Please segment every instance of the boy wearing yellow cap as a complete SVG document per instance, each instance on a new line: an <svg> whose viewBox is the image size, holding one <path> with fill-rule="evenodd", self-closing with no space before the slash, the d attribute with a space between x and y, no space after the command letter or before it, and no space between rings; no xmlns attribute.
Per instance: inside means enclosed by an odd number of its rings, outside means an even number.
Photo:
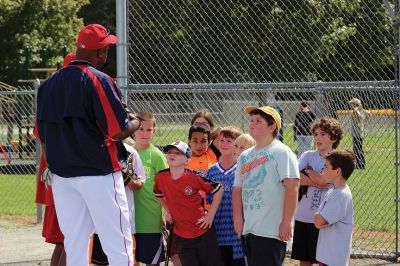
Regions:
<svg viewBox="0 0 400 266"><path fill-rule="evenodd" d="M264 265L283 265L286 249L286 242L292 238L293 226L293 220L297 204L297 198L299 186L299 170L296 156L288 146L276 139L278 132L281 127L281 118L278 112L272 107L257 107L251 106L244 109L250 115L249 132L256 142L255 146L244 151L238 158L233 191L233 199L234 225L238 238L244 237L248 262L251 266Z"/></svg>

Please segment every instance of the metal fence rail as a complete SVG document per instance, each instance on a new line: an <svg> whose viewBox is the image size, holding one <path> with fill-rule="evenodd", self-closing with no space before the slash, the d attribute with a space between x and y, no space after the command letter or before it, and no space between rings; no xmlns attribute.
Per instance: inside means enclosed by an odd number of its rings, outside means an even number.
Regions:
<svg viewBox="0 0 400 266"><path fill-rule="evenodd" d="M158 1L127 1L128 66L129 78L127 94L130 108L135 111L146 110L156 113L158 129L155 141L157 145L164 145L178 138L186 140L191 116L200 109L206 108L212 111L219 126L234 124L246 129L248 119L242 108L247 105L272 105L282 110L283 120L283 141L296 151L297 145L293 138L293 121L301 100L307 100L318 117L333 116L341 122L346 133L339 147L352 149L352 137L349 132L350 122L349 100L355 97L361 99L365 108L371 111L364 143L367 160L367 170L356 170L350 181L354 196L356 227L354 234L354 256L369 256L393 258L398 256L397 184L398 172L398 113L394 111L399 109L398 33L400 24L393 25L397 20L392 21L382 1L369 0L361 1L271 1L264 0L250 1L225 0L217 1L182 1L178 0ZM395 15L399 13L399 4L392 0Z"/></svg>

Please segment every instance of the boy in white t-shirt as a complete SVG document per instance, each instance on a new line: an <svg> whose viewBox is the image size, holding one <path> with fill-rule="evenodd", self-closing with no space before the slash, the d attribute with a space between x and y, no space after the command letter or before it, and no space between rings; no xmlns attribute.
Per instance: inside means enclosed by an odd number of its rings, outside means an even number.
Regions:
<svg viewBox="0 0 400 266"><path fill-rule="evenodd" d="M351 152L346 150L332 152L325 157L325 168L323 172L323 178L325 182L333 184L334 188L330 189L326 194L315 216L314 221L315 226L320 229L317 247L317 259L320 265L339 266L344 266L349 264L350 255L352 240L352 232L354 221L354 214L351 190L347 184L348 179L354 170L356 163L355 155Z"/></svg>
<svg viewBox="0 0 400 266"><path fill-rule="evenodd" d="M315 121L311 126L311 130L317 150L307 151L299 158L300 180L301 187L299 192L301 197L295 217L295 222L293 242L291 257L293 259L299 260L301 266L307 266L317 262L316 257L316 249L318 238L318 230L314 225L314 216L326 191L329 186L321 177L321 172L323 171L325 161L324 157L330 152L338 146L342 137L342 127L338 121L332 118L323 118Z"/></svg>
<svg viewBox="0 0 400 266"><path fill-rule="evenodd" d="M296 156L288 146L276 139L278 132L281 127L281 117L275 109L270 107L252 107L246 107L245 111L250 114L249 132L256 142L255 146L244 151L238 158L232 197L234 220L234 228L239 240L244 234L248 261L249 265L255 266L262 265L283 265L286 249L286 242L292 239L293 219L296 208L299 184L299 170Z"/></svg>

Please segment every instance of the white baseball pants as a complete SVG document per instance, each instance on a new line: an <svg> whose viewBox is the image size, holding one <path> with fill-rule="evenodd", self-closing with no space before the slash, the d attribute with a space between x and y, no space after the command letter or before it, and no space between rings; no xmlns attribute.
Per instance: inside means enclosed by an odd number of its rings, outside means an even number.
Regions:
<svg viewBox="0 0 400 266"><path fill-rule="evenodd" d="M103 249L107 256L111 266L133 266L133 244L129 220L129 214L126 196L121 172L115 173L103 176L84 176L69 178L64 178L53 174L52 182L52 186L57 216L61 230L65 236L64 244L67 260L67 265L72 266L79 266L88 265L89 257L88 259L90 237L95 229L99 236Z"/></svg>

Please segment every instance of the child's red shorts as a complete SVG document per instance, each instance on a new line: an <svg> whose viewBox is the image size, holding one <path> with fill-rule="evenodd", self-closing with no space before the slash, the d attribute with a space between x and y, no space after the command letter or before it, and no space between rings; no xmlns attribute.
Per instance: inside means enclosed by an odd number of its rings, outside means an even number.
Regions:
<svg viewBox="0 0 400 266"><path fill-rule="evenodd" d="M43 220L43 224L42 235L47 243L58 244L63 244L64 241L64 237L61 231L59 226L58 221L56 214L56 210L54 205L50 206L46 206L45 211L44 219Z"/></svg>

